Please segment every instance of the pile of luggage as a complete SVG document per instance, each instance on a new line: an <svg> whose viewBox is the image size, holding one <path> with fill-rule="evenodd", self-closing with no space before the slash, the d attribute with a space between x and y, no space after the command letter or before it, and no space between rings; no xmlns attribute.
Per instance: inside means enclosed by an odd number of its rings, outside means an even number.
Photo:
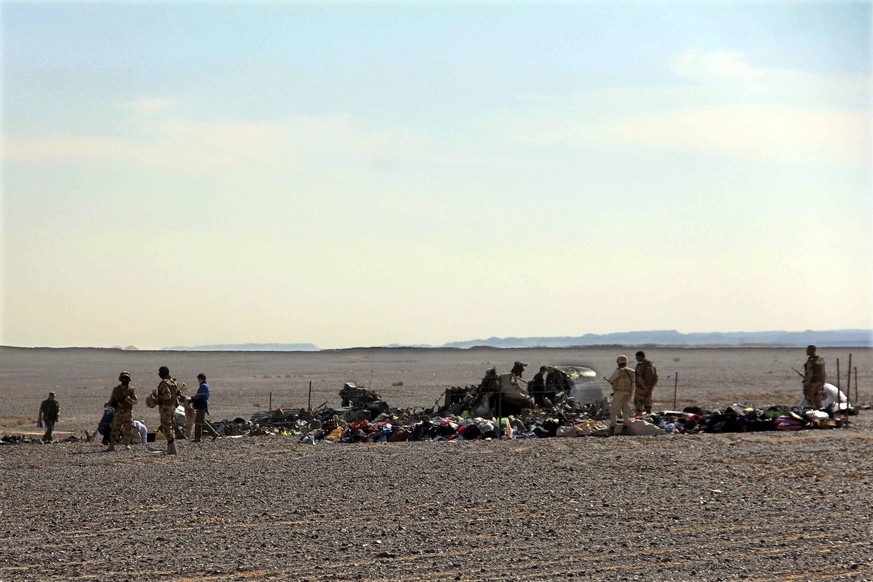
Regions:
<svg viewBox="0 0 873 582"><path fill-rule="evenodd" d="M630 422L631 434L678 434L755 432L762 431L840 428L848 426L847 411L818 410L795 407L773 406L766 409L758 409L737 404L733 404L721 410L706 411L696 407L689 407L681 411L667 411L634 419L646 423L641 425L637 422Z"/></svg>

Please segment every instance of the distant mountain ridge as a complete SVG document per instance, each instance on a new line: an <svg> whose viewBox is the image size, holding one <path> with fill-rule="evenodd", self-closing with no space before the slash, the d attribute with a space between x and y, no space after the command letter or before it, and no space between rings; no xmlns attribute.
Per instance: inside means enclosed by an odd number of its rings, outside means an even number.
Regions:
<svg viewBox="0 0 873 582"><path fill-rule="evenodd" d="M789 332L785 331L682 333L676 330L633 331L602 334L587 333L581 336L541 337L497 337L451 342L438 346L423 344L392 344L377 347L396 348L444 348L465 349L475 347L514 348L557 348L614 345L638 347L736 347L751 346L774 347L803 347L812 344L822 347L873 347L873 330L855 329L842 330ZM174 346L162 349L173 351L322 351L313 343L246 343L242 344L220 344L193 346Z"/></svg>
<svg viewBox="0 0 873 582"><path fill-rule="evenodd" d="M812 344L824 347L873 347L873 330L850 329L846 330L788 332L784 331L683 333L673 330L639 331L598 334L586 334L575 337L527 337L491 338L447 343L442 347L465 348L480 346L508 348L549 347L566 347L612 345L666 347L731 347L748 346L797 347Z"/></svg>

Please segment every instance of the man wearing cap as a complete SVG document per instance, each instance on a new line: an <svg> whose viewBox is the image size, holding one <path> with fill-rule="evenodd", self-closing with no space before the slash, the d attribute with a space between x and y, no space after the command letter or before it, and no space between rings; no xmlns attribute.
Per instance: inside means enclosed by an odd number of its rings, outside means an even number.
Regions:
<svg viewBox="0 0 873 582"><path fill-rule="evenodd" d="M611 406L609 434L611 436L615 434L617 423L617 417L620 410L621 412L624 432L628 424L630 416L630 402L636 382L636 378L635 371L627 367L628 361L628 357L624 355L620 355L617 359L617 369L613 372L608 381L613 387L613 401Z"/></svg>
<svg viewBox="0 0 873 582"><path fill-rule="evenodd" d="M820 410L823 396L823 387L826 380L826 375L825 360L821 357L816 355L816 345L809 345L806 351L808 358L804 365L803 388L804 400L805 398L807 405Z"/></svg>
<svg viewBox="0 0 873 582"><path fill-rule="evenodd" d="M638 417L645 412L645 414L651 414L652 408L652 395L653 389L657 384L659 379L657 369L651 360L646 359L644 351L638 351L635 355L637 363L635 370L636 376L636 386L634 396L634 405L635 413Z"/></svg>
<svg viewBox="0 0 873 582"><path fill-rule="evenodd" d="M120 384L113 389L110 399L104 406L114 408L114 413L107 451L114 451L119 434L123 427L123 440L125 448L129 450L133 428L132 409L138 401L134 388L130 386L131 376L128 371L122 371L119 375Z"/></svg>
<svg viewBox="0 0 873 582"><path fill-rule="evenodd" d="M167 442L166 454L172 455L176 455L175 440L176 430L175 411L177 403L178 389L175 381L171 377L168 367L163 366L159 368L159 376L161 380L156 392L156 397L159 405L160 417L160 429L165 435Z"/></svg>
<svg viewBox="0 0 873 582"><path fill-rule="evenodd" d="M516 361L511 371L512 374L518 378L522 377L524 371L528 364L520 362L521 361Z"/></svg>
<svg viewBox="0 0 873 582"><path fill-rule="evenodd" d="M55 392L49 392L46 400L42 401L38 414L37 427L45 426L45 432L42 438L42 442L52 442L53 438L53 432L54 426L59 417L59 404L55 397Z"/></svg>
<svg viewBox="0 0 873 582"><path fill-rule="evenodd" d="M211 436L213 441L218 438L218 434L205 418L208 413L208 408L210 397L210 388L204 373L200 373L197 377L199 384L198 392L193 396L192 404L195 410L195 429L193 442L200 442L201 440L203 429Z"/></svg>

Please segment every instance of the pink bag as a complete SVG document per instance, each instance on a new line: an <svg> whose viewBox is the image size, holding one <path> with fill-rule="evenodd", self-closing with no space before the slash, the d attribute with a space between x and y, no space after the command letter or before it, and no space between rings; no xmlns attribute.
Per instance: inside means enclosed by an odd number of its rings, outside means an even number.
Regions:
<svg viewBox="0 0 873 582"><path fill-rule="evenodd" d="M775 420L776 429L779 430L788 431L799 430L803 428L803 426L800 421L794 418L785 416L787 417L780 417Z"/></svg>

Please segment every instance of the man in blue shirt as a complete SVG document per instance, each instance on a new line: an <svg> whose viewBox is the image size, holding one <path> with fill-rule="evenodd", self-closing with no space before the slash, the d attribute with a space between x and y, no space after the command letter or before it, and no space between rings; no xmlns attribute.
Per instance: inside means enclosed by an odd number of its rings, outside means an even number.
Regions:
<svg viewBox="0 0 873 582"><path fill-rule="evenodd" d="M200 442L204 426L207 433L211 436L213 441L218 438L219 434L214 429L206 420L206 416L208 413L208 408L210 397L210 389L204 373L200 373L197 377L199 384L198 392L193 396L192 405L195 410L195 430L193 442Z"/></svg>

